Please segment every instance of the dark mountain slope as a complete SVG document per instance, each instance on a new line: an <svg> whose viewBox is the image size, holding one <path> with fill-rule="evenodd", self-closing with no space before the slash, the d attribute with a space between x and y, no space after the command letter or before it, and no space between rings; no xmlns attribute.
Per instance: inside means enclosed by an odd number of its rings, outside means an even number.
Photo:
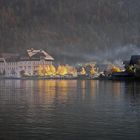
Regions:
<svg viewBox="0 0 140 140"><path fill-rule="evenodd" d="M48 50L57 60L59 62L87 61L91 61L95 59L107 59L126 58L133 53L137 52L138 53L137 49L139 49L140 41L140 0L0 0L0 51L5 51L10 52L21 51L27 48L33 47L38 48L43 48ZM116 54L115 50L120 50L116 52L121 52L122 47L126 49L122 53ZM110 55L115 54L117 55Z"/></svg>

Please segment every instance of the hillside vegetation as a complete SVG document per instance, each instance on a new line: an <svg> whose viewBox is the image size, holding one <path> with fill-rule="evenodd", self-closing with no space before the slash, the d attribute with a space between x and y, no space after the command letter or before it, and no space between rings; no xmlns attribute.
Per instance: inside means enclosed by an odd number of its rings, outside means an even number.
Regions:
<svg viewBox="0 0 140 140"><path fill-rule="evenodd" d="M103 55L102 52L106 52L106 56L104 56L104 59L109 56L108 54L113 52L115 48L121 49L121 47L130 45L139 46L140 44L140 0L0 0L0 52L15 52L22 51L28 48L34 47L35 48L41 48L45 49L56 58L58 62L63 62L84 61L89 61L97 58L97 54ZM115 58L111 54L109 59ZM118 53L116 56L118 57Z"/></svg>

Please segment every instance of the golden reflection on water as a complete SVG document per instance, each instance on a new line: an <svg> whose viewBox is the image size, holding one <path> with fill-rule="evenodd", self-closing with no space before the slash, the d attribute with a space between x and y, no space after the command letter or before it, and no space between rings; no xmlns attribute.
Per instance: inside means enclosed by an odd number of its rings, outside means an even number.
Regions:
<svg viewBox="0 0 140 140"><path fill-rule="evenodd" d="M90 83L90 93L92 97L95 97L97 92L99 89L99 81L97 81L91 80Z"/></svg>
<svg viewBox="0 0 140 140"><path fill-rule="evenodd" d="M85 99L86 89L86 81L84 80L83 79L80 83L81 90L82 98L83 99Z"/></svg>
<svg viewBox="0 0 140 140"><path fill-rule="evenodd" d="M121 82L113 82L112 85L113 92L116 96L120 96L121 90Z"/></svg>
<svg viewBox="0 0 140 140"><path fill-rule="evenodd" d="M39 91L38 91L39 93L38 94L40 95L40 99L42 96L45 101L46 99L46 102L53 102L55 100L63 102L67 101L68 97L68 94L72 88L74 88L78 85L75 83L78 83L74 80L75 81L69 80L71 81L67 80L39 80L37 83L37 87Z"/></svg>
<svg viewBox="0 0 140 140"><path fill-rule="evenodd" d="M28 100L29 100L33 103L37 103L52 104L57 101L57 102L61 103L66 102L69 100L71 100L76 97L81 98L83 101L92 98L96 98L96 94L99 87L99 83L98 81L88 80L38 80L36 81L31 80L27 81L20 81L20 85L18 82L19 87L25 89L29 95L27 96L30 96ZM114 89L115 88L120 88L115 86L117 85L114 85ZM117 93L119 92L118 89L117 89Z"/></svg>
<svg viewBox="0 0 140 140"><path fill-rule="evenodd" d="M83 101L86 100L93 98L96 98L96 93L99 87L98 85L98 81L90 80L81 80L77 82L77 88L80 95L79 94L80 99L81 97Z"/></svg>
<svg viewBox="0 0 140 140"><path fill-rule="evenodd" d="M33 104L43 103L41 104L51 105L57 103L65 103L73 100L73 98L77 99L78 100L87 101L92 99L96 99L98 96L98 94L104 93L104 90L108 90L107 92L116 96L119 96L123 89L123 86L121 82L114 82L89 80L18 80L16 81L5 81L5 85L4 82L5 87L2 88L8 88L4 91L10 90L8 91L11 92L10 88L6 87L8 86L13 88L12 90L16 92L25 93L23 94L17 94L16 93L15 98L19 98L22 95L23 100L28 100L26 101L30 103Z"/></svg>
<svg viewBox="0 0 140 140"><path fill-rule="evenodd" d="M68 96L68 85L69 85L67 80L61 80L59 81L60 80L56 81L56 85L57 99L58 101L65 102L67 100Z"/></svg>
<svg viewBox="0 0 140 140"><path fill-rule="evenodd" d="M96 94L97 91L99 87L98 86L98 82L96 81L92 81L80 80L82 81L74 80L41 80L37 82L38 93L40 98L43 98L44 101L48 102L54 102L54 100L57 100L59 102L67 102L67 100L71 100L69 99L77 96L77 94L79 94L79 98L82 98L82 100L93 98L95 98Z"/></svg>
<svg viewBox="0 0 140 140"><path fill-rule="evenodd" d="M37 87L36 88L38 89L38 93L39 97L43 103L52 102L53 102L54 96L55 98L56 91L55 87L56 89L56 81L54 80L40 80L38 81L37 81L36 85Z"/></svg>

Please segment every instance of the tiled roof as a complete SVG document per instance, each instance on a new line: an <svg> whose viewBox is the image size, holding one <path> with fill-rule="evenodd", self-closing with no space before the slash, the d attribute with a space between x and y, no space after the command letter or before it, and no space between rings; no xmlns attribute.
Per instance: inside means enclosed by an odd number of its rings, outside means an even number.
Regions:
<svg viewBox="0 0 140 140"><path fill-rule="evenodd" d="M31 50L27 50L27 52L29 56L31 59L34 58L40 58L38 59L42 58L46 60L54 60L54 58L48 54L48 53L43 50L39 50L29 49Z"/></svg>
<svg viewBox="0 0 140 140"><path fill-rule="evenodd" d="M43 59L49 61L55 60L54 59L54 58L48 54L48 53L43 50L28 49L27 51L19 55L20 54L8 53L2 53L1 52L0 57L5 59L7 62L22 61L30 61L35 60L40 61L38 60Z"/></svg>

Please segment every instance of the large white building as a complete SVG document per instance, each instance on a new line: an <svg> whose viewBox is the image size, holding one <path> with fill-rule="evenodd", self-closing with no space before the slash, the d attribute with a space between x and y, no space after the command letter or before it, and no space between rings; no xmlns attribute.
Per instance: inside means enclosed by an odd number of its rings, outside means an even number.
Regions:
<svg viewBox="0 0 140 140"><path fill-rule="evenodd" d="M2 53L0 55L0 74L1 76L10 77L21 77L21 76L23 72L28 74L29 75L35 75L37 71L39 66L41 65L42 66L51 65L54 59L53 57L48 54L48 53L43 50L37 50L32 48L27 50L26 51L24 54L20 54Z"/></svg>

